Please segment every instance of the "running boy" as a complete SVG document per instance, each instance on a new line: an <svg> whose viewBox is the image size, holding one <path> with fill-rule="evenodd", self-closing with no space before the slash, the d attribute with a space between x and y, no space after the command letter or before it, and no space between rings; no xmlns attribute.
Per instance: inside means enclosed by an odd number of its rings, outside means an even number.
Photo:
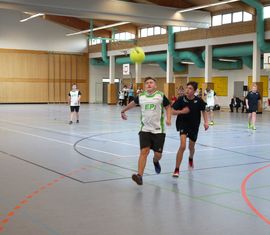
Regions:
<svg viewBox="0 0 270 235"><path fill-rule="evenodd" d="M183 157L184 152L186 148L186 142L187 136L189 139L189 152L190 150L189 159L189 167L194 168L193 162L193 158L195 151L195 144L197 139L201 118L201 111L203 116L204 122L204 127L206 131L209 128L207 115L205 112L206 103L200 98L194 95L197 89L198 84L195 82L188 82L186 89L186 95L180 98L173 104L172 109L172 114L177 115L176 124L177 131L181 132L180 133L180 146L177 153L176 158L176 164L174 172L172 177L179 177L179 170Z"/></svg>
<svg viewBox="0 0 270 235"><path fill-rule="evenodd" d="M256 120L256 113L258 109L258 101L262 98L257 90L257 85L255 84L252 85L252 90L250 91L249 92L246 97L246 106L248 113L248 128L254 130L256 130L255 124Z"/></svg>
<svg viewBox="0 0 270 235"><path fill-rule="evenodd" d="M166 96L161 92L157 90L156 80L151 77L147 77L144 82L145 90L141 93L130 103L126 107L122 109L121 114L122 119L126 120L128 116L124 113L128 110L135 107L139 104L141 109L141 128L139 133L140 147L140 153L138 163L138 174L133 174L132 179L139 185L143 185L143 180L142 178L148 156L151 148L154 152L153 163L157 174L161 173L161 167L158 161L161 159L165 138L164 115L164 107L166 111L166 125L171 125L171 108L170 103Z"/></svg>

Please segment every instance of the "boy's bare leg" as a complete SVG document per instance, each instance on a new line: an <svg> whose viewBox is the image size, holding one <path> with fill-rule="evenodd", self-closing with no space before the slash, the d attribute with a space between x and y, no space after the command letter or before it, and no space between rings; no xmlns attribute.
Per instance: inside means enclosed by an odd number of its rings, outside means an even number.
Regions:
<svg viewBox="0 0 270 235"><path fill-rule="evenodd" d="M144 148L140 150L140 154L138 162L138 174L142 176L143 176L144 170L146 165L147 159L147 157L150 151L150 148L148 147L146 148Z"/></svg>
<svg viewBox="0 0 270 235"><path fill-rule="evenodd" d="M192 159L193 159L193 158L195 151L195 143L197 143L191 140L189 140L189 152L190 150L189 158Z"/></svg>
<svg viewBox="0 0 270 235"><path fill-rule="evenodd" d="M177 153L176 158L176 164L175 168L179 168L181 164L183 157L184 152L186 148L186 140L187 136L185 135L180 135L180 146Z"/></svg>

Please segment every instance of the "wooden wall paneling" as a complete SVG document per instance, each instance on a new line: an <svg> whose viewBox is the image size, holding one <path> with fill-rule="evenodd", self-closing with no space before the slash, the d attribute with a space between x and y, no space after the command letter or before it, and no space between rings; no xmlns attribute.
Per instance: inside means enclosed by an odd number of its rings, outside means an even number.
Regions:
<svg viewBox="0 0 270 235"><path fill-rule="evenodd" d="M89 92L88 82L89 73L88 58L87 54L81 55L61 54L22 50L8 50L0 49L0 80L1 84L0 89L0 103L47 103L66 102L67 98L67 95L71 88L71 84L77 82L79 87L84 94L83 99L84 102L88 102Z"/></svg>
<svg viewBox="0 0 270 235"><path fill-rule="evenodd" d="M77 77L76 79L77 72L76 71L77 69L76 64L77 66L76 61L76 55L72 55L71 58L71 69L72 77L71 75L72 83L72 84L76 84Z"/></svg>
<svg viewBox="0 0 270 235"><path fill-rule="evenodd" d="M66 83L65 78L65 55L61 54L60 57L60 101L62 102L66 102L66 90L65 85L66 87L65 81Z"/></svg>
<svg viewBox="0 0 270 235"><path fill-rule="evenodd" d="M60 101L60 56L59 54L55 54L54 57L54 84L55 98L55 102L59 103Z"/></svg>
<svg viewBox="0 0 270 235"><path fill-rule="evenodd" d="M71 83L72 85L71 78L71 55L66 55L65 62L66 79L66 90L67 88L66 92L68 95L68 93L71 89Z"/></svg>
<svg viewBox="0 0 270 235"><path fill-rule="evenodd" d="M177 91L180 86L183 86L185 90L187 82L187 77L175 77L175 86L176 92L175 90L177 96Z"/></svg>
<svg viewBox="0 0 270 235"><path fill-rule="evenodd" d="M164 92L164 85L166 82L166 78L164 77L158 77L160 78L155 78L157 81L157 89L160 91Z"/></svg>
<svg viewBox="0 0 270 235"><path fill-rule="evenodd" d="M48 70L49 70L48 73L48 83L49 81L48 89L49 87L48 92L48 97L49 95L48 102L50 103L54 103L55 99L54 86L54 56L53 54L49 54L48 57L49 62L48 65L49 63Z"/></svg>

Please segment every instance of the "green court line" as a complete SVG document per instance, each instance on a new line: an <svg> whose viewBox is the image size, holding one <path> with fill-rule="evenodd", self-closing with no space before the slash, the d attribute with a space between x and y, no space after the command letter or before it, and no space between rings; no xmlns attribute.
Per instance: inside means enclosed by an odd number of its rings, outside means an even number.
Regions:
<svg viewBox="0 0 270 235"><path fill-rule="evenodd" d="M178 190L165 187L161 186L151 183L148 182L145 184L150 185L156 187L160 187L162 189L166 191L175 193L190 199L192 199L196 201L200 201L209 203L210 204L215 205L221 208L227 209L238 213L254 217L258 217L254 214L249 212L247 212L243 210L231 207L227 205L225 205L201 198L195 197L185 193L181 192L178 191Z"/></svg>
<svg viewBox="0 0 270 235"><path fill-rule="evenodd" d="M156 187L158 187L168 192L172 192L190 199L197 201L205 202L215 206L233 211L237 213L254 217L256 217L256 215L251 212L244 211L244 210L228 206L229 205L224 205L220 203L215 202L211 200L207 199L208 198L212 196L216 196L234 193L241 194L240 190L234 190L230 189L220 186L212 184L202 182L197 180L191 179L192 181L196 183L214 188L225 190L224 192L217 193L208 195L198 196L192 196L186 193L180 192L176 189L169 188L152 183L146 182L144 182L144 184ZM120 173L115 170L110 170L103 168L105 167L99 166L87 165L88 167L92 167L102 171L123 177L127 177L127 176ZM249 194L249 196L259 199L263 200L270 201L270 199L268 199L256 196ZM190 178L182 177L180 178L186 181L190 180Z"/></svg>

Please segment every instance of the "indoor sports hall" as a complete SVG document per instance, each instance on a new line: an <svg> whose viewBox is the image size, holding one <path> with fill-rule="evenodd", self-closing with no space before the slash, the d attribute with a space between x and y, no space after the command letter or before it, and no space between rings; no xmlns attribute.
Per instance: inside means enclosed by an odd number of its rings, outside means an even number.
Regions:
<svg viewBox="0 0 270 235"><path fill-rule="evenodd" d="M269 92L270 70L270 1L264 0L195 0L174 1L162 0L95 1L47 0L0 0L0 103L1 107L0 128L0 235L133 235L142 234L153 235L176 234L191 235L195 234L206 235L268 235L270 230L270 145L269 141L270 117L270 96ZM203 105L196 111L202 115L195 147L195 152L191 166L189 148L193 142L190 129L177 131L176 126L177 115L171 115L171 125L165 125L166 136L160 164L162 171L158 174L152 149L148 155L143 175L139 175L142 167L140 146L145 143L138 134L158 118L160 127L150 134L163 134L163 124L168 121L167 111L186 116L181 121L182 125L192 122L197 101ZM188 137L178 177L175 173L176 161L183 135ZM198 85L198 89L190 89L190 82ZM187 102L182 108L177 108L180 102ZM134 176L142 177L143 181L134 180ZM151 113L147 120L146 111ZM148 85L149 77L153 85ZM187 108L186 114L180 112Z"/></svg>

